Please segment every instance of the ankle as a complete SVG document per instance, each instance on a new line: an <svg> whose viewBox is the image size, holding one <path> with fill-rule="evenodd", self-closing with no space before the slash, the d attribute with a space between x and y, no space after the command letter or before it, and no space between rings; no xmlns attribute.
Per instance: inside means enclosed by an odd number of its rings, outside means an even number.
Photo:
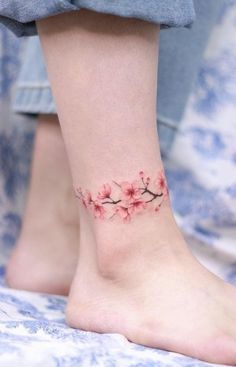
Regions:
<svg viewBox="0 0 236 367"><path fill-rule="evenodd" d="M158 267L162 267L162 264L182 259L190 254L185 242L173 218L170 208L167 207L162 219L149 217L143 218L138 218L132 224L118 225L109 223L100 225L96 231L96 246L97 268L98 273L101 277L113 280L137 276L137 273L144 272L149 272Z"/></svg>

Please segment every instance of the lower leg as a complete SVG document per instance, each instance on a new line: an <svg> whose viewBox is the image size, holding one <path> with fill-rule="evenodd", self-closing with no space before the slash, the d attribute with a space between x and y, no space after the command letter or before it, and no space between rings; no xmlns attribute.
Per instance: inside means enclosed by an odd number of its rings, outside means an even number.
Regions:
<svg viewBox="0 0 236 367"><path fill-rule="evenodd" d="M10 259L7 270L7 280L10 286L22 289L60 294L68 294L70 285L73 277L77 260L78 244L78 212L71 186L72 181L69 169L57 115L41 115L38 122L35 143L31 178L26 209L20 236Z"/></svg>
<svg viewBox="0 0 236 367"><path fill-rule="evenodd" d="M72 171L74 185L78 196L81 222L79 263L70 296L66 317L72 326L99 332L120 332L132 341L150 346L172 350L214 362L236 363L236 293L234 288L224 283L201 266L193 257L176 225L168 199L165 183L161 174L162 167L156 130L156 117L157 49L158 27L144 22L81 11L39 21L37 23L45 55L49 76L54 94ZM139 171L144 171L150 178L149 187L146 180Z"/></svg>

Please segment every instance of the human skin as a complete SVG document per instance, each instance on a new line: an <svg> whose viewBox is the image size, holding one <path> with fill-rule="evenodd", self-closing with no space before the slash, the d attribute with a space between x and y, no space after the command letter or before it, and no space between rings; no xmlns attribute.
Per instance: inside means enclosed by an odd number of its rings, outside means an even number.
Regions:
<svg viewBox="0 0 236 367"><path fill-rule="evenodd" d="M72 186L72 181L57 115L39 115L34 146L33 159L27 201L20 235L8 263L6 277L7 282L11 287L26 290L64 295L68 295L70 286L75 272L78 254L79 228L79 217Z"/></svg>
<svg viewBox="0 0 236 367"><path fill-rule="evenodd" d="M69 298L66 315L68 323L73 327L91 331L121 333L133 342L149 346L178 352L210 362L235 365L236 361L236 291L234 287L222 281L202 266L192 255L175 222L168 198L158 212L144 211L127 222L118 217L110 219L96 217L78 200L81 227L80 234L80 255ZM71 169L74 188L97 193L107 182L132 182L140 171L144 171L152 180L163 168L156 129L156 109L158 44L159 26L134 19L128 19L81 10L37 21L37 27L42 45Z"/></svg>

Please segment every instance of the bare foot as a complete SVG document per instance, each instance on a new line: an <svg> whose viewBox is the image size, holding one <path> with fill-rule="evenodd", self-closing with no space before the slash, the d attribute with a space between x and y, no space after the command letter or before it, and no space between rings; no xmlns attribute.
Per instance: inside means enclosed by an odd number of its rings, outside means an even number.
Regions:
<svg viewBox="0 0 236 367"><path fill-rule="evenodd" d="M92 243L92 238L88 233L84 233L84 227L89 232L89 226L83 226L81 237L81 247L97 248L96 258L86 267L87 259L81 257L71 290L67 310L67 321L73 327L101 333L120 333L127 337L130 341L151 347L177 352L213 363L236 365L236 289L218 278L207 270L192 256L175 223L169 207L165 205L159 217L142 216L138 217L130 224L124 224L101 222L95 225L96 241Z"/></svg>
<svg viewBox="0 0 236 367"><path fill-rule="evenodd" d="M36 217L30 223L30 228L24 228L10 259L8 264L6 278L8 285L13 288L39 292L63 295L68 295L70 286L75 272L78 254L78 221L74 222L66 221L59 214L51 218L44 216L40 218ZM66 200L65 204L69 203Z"/></svg>
<svg viewBox="0 0 236 367"><path fill-rule="evenodd" d="M73 15L69 14L41 20L37 24L52 85L58 108L70 159L73 181L78 188L78 196L88 204L90 211L80 210L80 253L78 266L70 294L67 310L67 320L71 326L91 331L121 333L131 341L149 346L171 350L216 363L236 364L236 290L211 274L193 258L175 224L170 208L164 205L156 216L148 210L149 202L154 203L158 196L133 182L136 170L144 169L153 174L161 165L156 135L156 120L157 38L160 28L147 22L140 22L81 11ZM122 198L111 195L108 182L122 189ZM143 214L130 220L130 216L140 210ZM142 197L144 193L153 196L143 203ZM60 57L62 46L64 51L64 58ZM116 220L120 215L126 222ZM63 22L61 32L56 31ZM87 188L94 195L92 200ZM78 122L77 110L81 114ZM98 62L93 62L96 55ZM97 186L103 184L102 190ZM90 212L96 219L91 218Z"/></svg>
<svg viewBox="0 0 236 367"><path fill-rule="evenodd" d="M79 228L79 219L74 194L71 188L71 179L57 116L40 116L37 133L31 179L26 210L20 237L10 259L7 269L7 283L14 288L58 294L67 295L75 272L78 254Z"/></svg>

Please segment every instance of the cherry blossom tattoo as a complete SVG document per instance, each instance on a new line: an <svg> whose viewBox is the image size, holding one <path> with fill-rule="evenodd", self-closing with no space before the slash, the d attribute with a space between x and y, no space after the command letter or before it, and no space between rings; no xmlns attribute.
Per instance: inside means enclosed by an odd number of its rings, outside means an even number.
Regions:
<svg viewBox="0 0 236 367"><path fill-rule="evenodd" d="M168 197L168 189L163 169L157 173L157 177L153 180L142 171L139 172L139 178L132 182L125 181L119 183L113 180L112 184L107 183L103 184L97 195L92 195L89 190L84 190L80 187L75 189L76 196L82 201L83 206L92 212L95 218L106 219L111 219L117 216L125 222L130 222L134 216L145 211L159 212L160 209L163 203Z"/></svg>

